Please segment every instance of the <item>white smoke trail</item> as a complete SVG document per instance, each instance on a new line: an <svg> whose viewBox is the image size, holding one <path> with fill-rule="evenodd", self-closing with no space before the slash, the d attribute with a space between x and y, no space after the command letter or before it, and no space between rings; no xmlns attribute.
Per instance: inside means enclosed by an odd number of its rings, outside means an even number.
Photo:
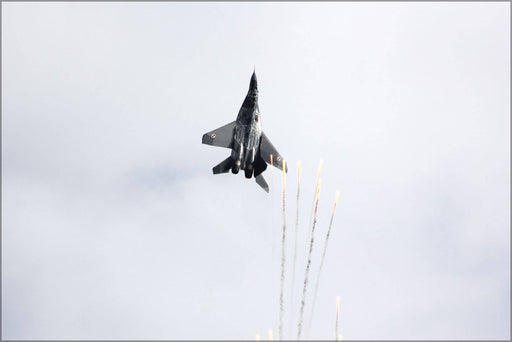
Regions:
<svg viewBox="0 0 512 342"><path fill-rule="evenodd" d="M281 261L281 272L280 295L280 305L279 328L279 339L282 340L283 338L283 327L284 305L284 291L285 269L285 249L286 227L286 210L285 212L286 204L285 200L286 196L286 162L287 161L283 160L282 192L283 196L282 200L283 208L282 206L283 220L282 241L281 248L282 246Z"/></svg>
<svg viewBox="0 0 512 342"><path fill-rule="evenodd" d="M270 154L270 181L271 197L270 206L269 210L271 214L271 223L270 228L274 227L276 219L276 213L274 209L276 206L276 201L277 199L273 192L273 154ZM270 242L271 246L271 260L273 264L276 259L276 251L277 239L275 230L271 228L270 235L271 233L271 238ZM276 302L277 291L276 278L272 276L271 279L272 299L272 303Z"/></svg>
<svg viewBox="0 0 512 342"><path fill-rule="evenodd" d="M316 301L319 285L320 277L325 257L328 243L332 227L339 195L339 191L336 191L336 194L332 212L330 221L328 229L324 243L324 247L322 256L320 264L317 278L312 306L311 314L309 324L309 329L311 326L311 324L313 317Z"/></svg>
<svg viewBox="0 0 512 342"><path fill-rule="evenodd" d="M318 184L320 177L323 164L323 159L320 159L316 178L315 183L314 191L314 195L310 214L308 227L312 226L314 210L316 198L316 193L318 186ZM309 231L308 236L308 242L311 238L311 231ZM307 254L307 250L306 248L306 252Z"/></svg>
<svg viewBox="0 0 512 342"><path fill-rule="evenodd" d="M317 219L318 205L320 190L321 183L321 179L318 179L318 185L316 191L315 201L314 216L311 232L310 244L305 274L303 290L299 319L298 328L297 339L301 339L300 338L302 331L303 318L305 303L307 286L308 284L308 278L311 261L312 254L314 241L314 232Z"/></svg>
<svg viewBox="0 0 512 342"><path fill-rule="evenodd" d="M293 312L294 295L295 281L295 277L297 257L298 230L299 224L299 209L300 187L300 168L302 162L298 161L297 166L297 184L296 207L296 215L295 230L294 249L294 253L292 273L291 292L291 301L290 299L291 312Z"/></svg>

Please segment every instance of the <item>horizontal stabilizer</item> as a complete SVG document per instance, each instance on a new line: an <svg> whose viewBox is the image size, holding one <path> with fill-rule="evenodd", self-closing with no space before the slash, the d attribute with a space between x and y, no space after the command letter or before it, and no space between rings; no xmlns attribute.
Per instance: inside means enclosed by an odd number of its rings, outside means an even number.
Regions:
<svg viewBox="0 0 512 342"><path fill-rule="evenodd" d="M231 168L233 164L233 159L232 161L231 157L229 157L223 161L219 164L213 168L213 174L228 173Z"/></svg>
<svg viewBox="0 0 512 342"><path fill-rule="evenodd" d="M256 177L266 170L267 166L267 165L260 155L258 155L255 161L254 166L254 176Z"/></svg>
<svg viewBox="0 0 512 342"><path fill-rule="evenodd" d="M269 186L266 181L262 174L259 175L255 177L256 183L262 187L268 194L269 192Z"/></svg>

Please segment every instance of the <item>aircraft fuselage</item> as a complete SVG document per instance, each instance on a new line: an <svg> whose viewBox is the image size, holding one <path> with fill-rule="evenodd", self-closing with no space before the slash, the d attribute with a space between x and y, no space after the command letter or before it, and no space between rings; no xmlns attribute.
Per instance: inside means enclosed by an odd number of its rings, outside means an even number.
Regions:
<svg viewBox="0 0 512 342"><path fill-rule="evenodd" d="M245 174L246 178L251 178L254 168L254 164L258 155L262 129L259 109L258 104L258 92L256 76L257 75L253 74L251 81L249 90L237 116L234 132L234 136L231 157L233 160L232 173L238 173L240 169L245 170Z"/></svg>

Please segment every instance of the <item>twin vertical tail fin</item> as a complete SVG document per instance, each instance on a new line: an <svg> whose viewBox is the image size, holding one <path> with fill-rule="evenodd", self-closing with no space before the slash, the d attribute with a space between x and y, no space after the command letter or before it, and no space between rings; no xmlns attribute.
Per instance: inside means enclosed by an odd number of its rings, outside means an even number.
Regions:
<svg viewBox="0 0 512 342"><path fill-rule="evenodd" d="M255 177L256 183L262 187L268 194L269 192L269 186L266 181L263 175L259 174L259 175Z"/></svg>
<svg viewBox="0 0 512 342"><path fill-rule="evenodd" d="M230 158L232 157L229 157L217 165L213 168L213 174L228 173L231 168L233 165L233 160Z"/></svg>
<svg viewBox="0 0 512 342"><path fill-rule="evenodd" d="M229 172L232 167L233 167L234 163L233 158L232 160L230 156L223 161L217 165L213 168L213 174L218 174L225 173ZM262 172L261 168L258 168L259 174L255 174L255 179L256 183L260 186L268 193L270 189L268 184L265 179L261 173Z"/></svg>

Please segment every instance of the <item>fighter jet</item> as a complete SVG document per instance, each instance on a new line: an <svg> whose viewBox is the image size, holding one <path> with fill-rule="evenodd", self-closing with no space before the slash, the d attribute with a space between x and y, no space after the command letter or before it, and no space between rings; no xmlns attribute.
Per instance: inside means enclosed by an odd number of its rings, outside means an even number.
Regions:
<svg viewBox="0 0 512 342"><path fill-rule="evenodd" d="M240 109L236 120L219 128L204 134L202 138L202 143L214 146L227 148L231 149L231 155L219 164L213 167L213 174L227 173L230 169L233 174L237 174L240 170L244 170L246 178L250 178L254 175L257 184L261 186L266 192L269 192L269 186L261 173L267 169L267 163L271 164L281 170L283 169L283 157L280 155L262 130L261 119L258 103L258 91L256 74L253 72L250 82L249 90ZM287 168L285 164L285 172L287 172Z"/></svg>

